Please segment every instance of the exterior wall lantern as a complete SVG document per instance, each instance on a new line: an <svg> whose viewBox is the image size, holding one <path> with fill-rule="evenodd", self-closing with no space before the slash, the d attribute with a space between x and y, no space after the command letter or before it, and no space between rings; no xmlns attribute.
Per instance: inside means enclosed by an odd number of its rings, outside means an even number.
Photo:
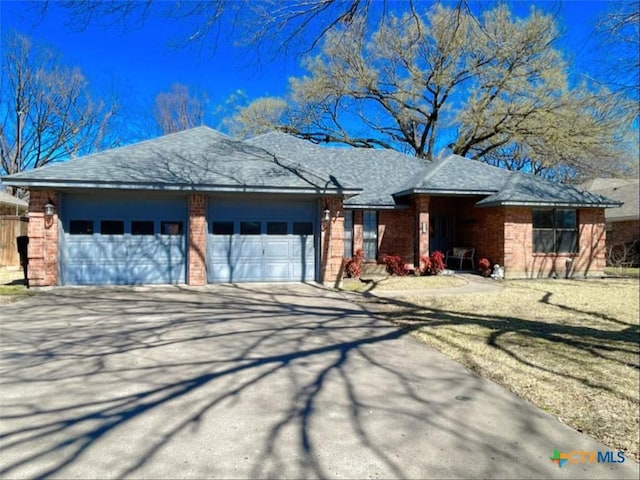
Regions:
<svg viewBox="0 0 640 480"><path fill-rule="evenodd" d="M53 217L55 213L55 205L54 205L50 202L48 202L44 207L44 215L47 220L51 220Z"/></svg>
<svg viewBox="0 0 640 480"><path fill-rule="evenodd" d="M331 213L329 208L328 205L325 205L325 207L323 211L323 218L326 222L330 221L330 217Z"/></svg>

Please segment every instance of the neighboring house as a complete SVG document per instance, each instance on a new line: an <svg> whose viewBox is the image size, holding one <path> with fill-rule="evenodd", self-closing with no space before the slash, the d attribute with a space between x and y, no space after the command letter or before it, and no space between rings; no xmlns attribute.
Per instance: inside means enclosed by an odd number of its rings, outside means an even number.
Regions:
<svg viewBox="0 0 640 480"><path fill-rule="evenodd" d="M16 237L27 234L27 219L23 216L27 214L28 207L28 203L5 192L0 189L0 267L20 265L20 259L18 255Z"/></svg>
<svg viewBox="0 0 640 480"><path fill-rule="evenodd" d="M28 207L28 203L23 200L13 196L1 190L0 191L0 216L18 216L26 214Z"/></svg>
<svg viewBox="0 0 640 480"><path fill-rule="evenodd" d="M600 178L587 182L579 187L590 192L624 203L620 208L605 210L605 216L607 235L607 247L640 241L640 181L636 179L610 179Z"/></svg>
<svg viewBox="0 0 640 480"><path fill-rule="evenodd" d="M603 274L605 253L604 209L620 203L531 175L511 172L453 155L431 163L389 150L322 147L281 133L266 134L245 142L235 141L207 127L200 127L4 178L6 184L30 189L29 276L31 285L175 283L202 285L211 282L272 281L310 281L335 282L342 274L343 260L362 248L366 261L379 261L384 254L400 255L410 265L418 265L423 255L457 246L473 246L477 255L504 266L507 278ZM52 216L44 215L48 203Z"/></svg>

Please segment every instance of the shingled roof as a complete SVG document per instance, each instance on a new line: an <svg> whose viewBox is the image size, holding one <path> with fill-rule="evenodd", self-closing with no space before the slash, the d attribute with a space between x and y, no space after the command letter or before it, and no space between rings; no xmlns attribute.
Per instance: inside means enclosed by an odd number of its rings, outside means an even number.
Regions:
<svg viewBox="0 0 640 480"><path fill-rule="evenodd" d="M502 188L496 193L478 202L477 206L542 206L565 207L598 207L603 208L620 206L620 203L592 193L579 190L574 187L551 181L529 174L518 172L511 172L509 177Z"/></svg>
<svg viewBox="0 0 640 480"><path fill-rule="evenodd" d="M334 147L320 146L281 132L272 132L245 141L251 145L258 146L273 153L280 158L285 158L324 172L337 178L346 183L360 186L363 190L360 194L345 201L345 205L357 208L371 207L376 208L393 208L397 205L392 195L418 172L424 172L427 165L425 161L395 151L366 148Z"/></svg>
<svg viewBox="0 0 640 480"><path fill-rule="evenodd" d="M314 193L346 195L345 206L353 208L403 208L401 197L414 194L447 195L476 195L486 197L478 202L477 206L518 205L522 206L613 207L622 204L601 196L525 173L509 171L455 155L430 162L389 150L322 146L279 132L265 134L243 142L234 140L208 127L200 127L119 148L113 149L7 177L5 182L13 186L66 188L73 187L248 192Z"/></svg>
<svg viewBox="0 0 640 480"><path fill-rule="evenodd" d="M637 179L609 179L599 178L581 185L580 187L591 192L623 203L620 208L605 211L605 216L606 220L612 222L634 220L640 219L640 181Z"/></svg>
<svg viewBox="0 0 640 480"><path fill-rule="evenodd" d="M450 155L426 165L424 172L419 172L407 181L394 195L399 196L418 193L423 193L443 195L448 194L492 194L500 190L511 175L509 171L456 155Z"/></svg>
<svg viewBox="0 0 640 480"><path fill-rule="evenodd" d="M278 158L265 150L243 142L236 141L206 126L192 129L74 159L7 177L5 183L17 186L129 188L146 189L216 191L262 191L313 193L355 193L361 190L356 186L339 182L335 177L317 172L308 166Z"/></svg>

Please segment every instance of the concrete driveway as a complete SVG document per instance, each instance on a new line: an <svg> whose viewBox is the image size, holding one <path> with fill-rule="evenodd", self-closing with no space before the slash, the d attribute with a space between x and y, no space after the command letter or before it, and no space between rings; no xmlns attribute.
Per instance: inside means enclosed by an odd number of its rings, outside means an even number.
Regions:
<svg viewBox="0 0 640 480"><path fill-rule="evenodd" d="M54 289L12 305L1 306L0 421L0 476L4 478L31 477L98 478L128 477L163 478L638 478L638 464L628 460L621 464L565 464L562 468L548 459L555 451L608 451L606 447L564 425L491 382L481 378L336 294L314 285L223 285L196 289L174 287Z"/></svg>

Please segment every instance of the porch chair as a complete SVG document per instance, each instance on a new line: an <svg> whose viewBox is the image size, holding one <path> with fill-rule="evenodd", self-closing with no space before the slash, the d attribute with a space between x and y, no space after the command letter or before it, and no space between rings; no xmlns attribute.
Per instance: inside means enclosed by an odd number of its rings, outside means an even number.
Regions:
<svg viewBox="0 0 640 480"><path fill-rule="evenodd" d="M458 260L459 264L459 269L462 270L464 260L465 261L470 261L473 270L475 270L475 261L474 263L475 248L461 247L454 247L446 252L445 261L449 267L449 258L453 259Z"/></svg>

